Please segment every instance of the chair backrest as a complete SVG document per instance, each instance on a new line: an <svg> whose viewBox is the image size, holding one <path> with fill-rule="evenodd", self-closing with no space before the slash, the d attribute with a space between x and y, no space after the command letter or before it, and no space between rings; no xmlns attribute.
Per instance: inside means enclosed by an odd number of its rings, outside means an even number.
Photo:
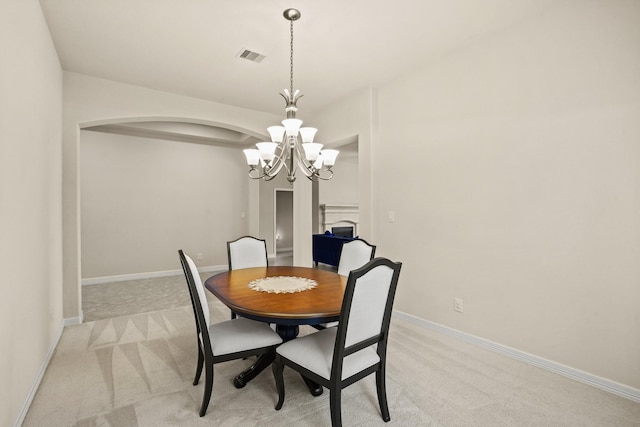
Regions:
<svg viewBox="0 0 640 427"><path fill-rule="evenodd" d="M200 331L199 323L197 319L196 301L194 298L194 292L197 293L195 289L195 284L190 284L191 278L190 268L186 260L186 257L183 251L179 250L178 252L182 268L184 273L188 288L194 314L194 319L196 326L197 332L199 335Z"/></svg>
<svg viewBox="0 0 640 427"><path fill-rule="evenodd" d="M377 343L377 351L382 360L385 357L391 313L400 271L402 264L393 262L385 258L375 258L358 269L351 271L348 277L338 326L333 358L332 377L341 378L342 362L344 357Z"/></svg>
<svg viewBox="0 0 640 427"><path fill-rule="evenodd" d="M184 254L182 250L178 251L185 276L189 289L196 320L197 331L201 336L202 341L205 346L210 348L209 326L210 324L210 313L204 288L196 266L192 259L188 256Z"/></svg>
<svg viewBox="0 0 640 427"><path fill-rule="evenodd" d="M245 236L233 241L227 242L229 270L233 270L245 268L258 267L264 267L268 266L266 245L266 241L264 239L260 239L250 236Z"/></svg>
<svg viewBox="0 0 640 427"><path fill-rule="evenodd" d="M374 258L376 247L375 245L371 245L363 239L356 239L343 244L338 267L338 274L345 276L349 275L350 271L357 269L361 267Z"/></svg>

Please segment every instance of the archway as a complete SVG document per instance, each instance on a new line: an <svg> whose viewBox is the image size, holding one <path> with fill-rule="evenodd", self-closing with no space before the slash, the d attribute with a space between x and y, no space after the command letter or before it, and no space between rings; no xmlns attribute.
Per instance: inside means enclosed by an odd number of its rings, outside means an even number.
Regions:
<svg viewBox="0 0 640 427"><path fill-rule="evenodd" d="M172 257L169 264L149 265L150 258L157 260L163 257L154 252L154 247L159 246L159 242L148 242L150 238L161 233L172 234L166 230L171 227L171 218L178 214L166 215L171 210L169 204L163 204L162 208L147 213L146 220L137 219L139 226L127 225L106 227L105 219L88 221L85 203L89 198L82 190L87 181L85 155L90 140L115 140L122 146L136 145L134 152L139 152L141 147L148 145L147 156L156 163L162 159L162 152L169 146L182 146L179 152L190 151L200 153L181 163L192 163L182 171L185 175L192 172L194 160L198 161L208 150L218 153L208 163L221 171L217 181L229 184L229 176L234 174L229 168L234 164L239 172L235 174L241 185L249 186L244 161L240 149L253 144L259 139L235 130L218 126L203 125L201 121L191 121L180 118L159 118L138 117L131 118L107 120L83 124L78 134L79 153L78 160L78 184L81 201L78 218L80 244L78 254L79 285L78 304L82 308L82 284L134 279L176 273ZM135 259L136 267L143 266L140 271L133 269L116 256L111 256L111 261L117 265L115 270L100 273L93 264L90 269L86 261L90 259L104 258L109 254L129 251L135 244L143 242ZM246 208L249 191L245 187L242 191L229 190L221 197L203 195L207 200L223 199L238 207L239 211L252 213ZM105 210L112 216L121 217L123 210L131 214L135 209L131 198L124 200L121 195L115 194L115 205L126 205L125 209L118 210L117 206L95 206L98 211ZM101 230L99 253L94 244L88 244L86 237L88 224L98 222ZM201 222L202 227L195 227L193 218L185 222L196 228L198 232L192 228L190 241L195 242L198 238L197 234L208 234L215 237L216 233L205 231L206 221ZM116 162L106 166L106 170L120 168L117 175L124 175L123 159L132 160L129 153L122 156L116 156ZM153 166L158 166L159 171L166 170L158 175L165 175L167 170L159 165L144 166L145 154L135 162L135 167L129 169L153 171ZM213 258L209 250L193 249L194 257L199 256L201 265L210 266L208 258ZM247 233L249 221L245 219L241 221L236 219L234 236ZM145 236L138 231L147 229L157 216L157 221L164 221L165 227L157 227L156 231ZM218 221L227 225L226 229L234 229L232 216L240 219L240 212L228 215ZM130 239L124 244L114 244L115 230ZM224 241L231 236L219 237L221 241L211 245L219 252L224 252ZM165 251L162 255L174 256L174 251L182 247L178 242L174 242L169 251ZM98 180L114 182L114 175L109 177L104 168ZM214 208L200 206L199 211L209 210L213 215L222 211ZM102 191L98 188L99 199L105 199L111 191ZM136 174L130 185L139 185L140 176ZM136 216L128 216L129 222L135 222ZM86 253L90 249L94 252L94 256L90 257ZM216 261L214 267L222 265L222 261ZM152 187L150 191L141 191L141 193L154 192ZM223 254L218 253L217 259L222 258ZM231 203L231 197L235 197L235 202ZM226 159L220 154L226 152ZM174 195L168 199L177 199ZM181 211L181 207L173 207ZM234 193L242 194L236 197ZM154 199L160 198L155 194ZM203 185L200 190L207 187ZM196 193L202 194L203 190Z"/></svg>

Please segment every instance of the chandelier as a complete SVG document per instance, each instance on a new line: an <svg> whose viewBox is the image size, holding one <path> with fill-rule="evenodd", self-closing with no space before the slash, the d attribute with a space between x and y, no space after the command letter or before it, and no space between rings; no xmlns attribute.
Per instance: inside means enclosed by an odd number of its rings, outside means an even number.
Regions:
<svg viewBox="0 0 640 427"><path fill-rule="evenodd" d="M332 168L339 152L337 150L323 149L323 144L313 142L317 129L310 127L301 127L303 121L296 118L297 107L296 103L302 95L299 90L293 90L293 23L300 18L301 14L298 10L290 8L284 11L283 15L290 23L290 88L280 93L286 103L285 110L287 118L282 121L282 126L271 126L267 130L271 138L271 142L260 142L256 144L257 149L243 149L249 168L249 178L256 179L272 180L284 167L287 173L287 179L291 184L297 179L295 175L298 168L309 179L313 181L331 179L333 175Z"/></svg>

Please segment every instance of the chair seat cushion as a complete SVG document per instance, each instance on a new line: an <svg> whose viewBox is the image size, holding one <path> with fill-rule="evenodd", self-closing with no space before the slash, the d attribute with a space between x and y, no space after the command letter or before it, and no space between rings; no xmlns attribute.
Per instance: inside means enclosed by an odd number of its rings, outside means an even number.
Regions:
<svg viewBox="0 0 640 427"><path fill-rule="evenodd" d="M329 380L337 331L337 328L328 328L303 337L297 338L279 346L276 350L277 353L289 360ZM344 358L341 380L344 380L361 371L379 362L380 358L373 346L359 351Z"/></svg>
<svg viewBox="0 0 640 427"><path fill-rule="evenodd" d="M272 330L269 324L239 317L235 319L219 323L212 324L209 328L209 333L211 340L213 355L218 356L248 350L280 344L282 340L278 334Z"/></svg>

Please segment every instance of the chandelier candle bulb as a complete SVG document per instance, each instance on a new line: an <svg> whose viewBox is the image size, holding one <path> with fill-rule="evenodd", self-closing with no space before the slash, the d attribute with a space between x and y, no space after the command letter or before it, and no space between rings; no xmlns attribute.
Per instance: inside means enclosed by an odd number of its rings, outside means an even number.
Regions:
<svg viewBox="0 0 640 427"><path fill-rule="evenodd" d="M302 120L296 119L286 119L282 121L282 123L285 129L285 131L288 137L297 137L299 131L302 124Z"/></svg>
<svg viewBox="0 0 640 427"><path fill-rule="evenodd" d="M266 162L270 162L274 159L275 155L275 151L278 144L273 142L262 142L255 144L258 148L261 158Z"/></svg>
<svg viewBox="0 0 640 427"><path fill-rule="evenodd" d="M303 143L302 145L304 149L306 157L308 161L313 162L318 159L319 153L323 146L323 144L308 142L310 143Z"/></svg>
<svg viewBox="0 0 640 427"><path fill-rule="evenodd" d="M340 151L331 149L321 150L322 159L324 163L324 165L330 167L334 166L337 157Z"/></svg>
<svg viewBox="0 0 640 427"><path fill-rule="evenodd" d="M277 143L281 143L283 140L285 129L283 126L272 126L266 129L269 132L272 142Z"/></svg>
<svg viewBox="0 0 640 427"><path fill-rule="evenodd" d="M260 160L260 154L259 150L255 149L245 149L243 151L246 157L247 163L249 166L253 166L253 167L257 166Z"/></svg>
<svg viewBox="0 0 640 427"><path fill-rule="evenodd" d="M317 129L312 127L301 127L299 130L302 140L303 144L306 143L313 143L314 138L317 131Z"/></svg>

